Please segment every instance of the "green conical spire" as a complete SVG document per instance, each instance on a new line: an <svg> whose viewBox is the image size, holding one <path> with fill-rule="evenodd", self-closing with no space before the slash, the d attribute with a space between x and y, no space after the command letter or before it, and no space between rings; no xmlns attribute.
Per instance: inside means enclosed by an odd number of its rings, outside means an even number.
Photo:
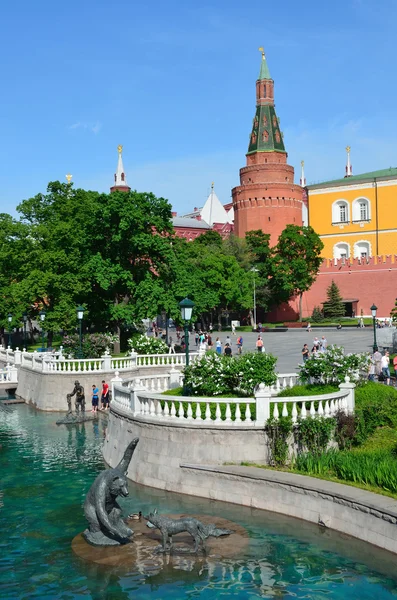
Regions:
<svg viewBox="0 0 397 600"><path fill-rule="evenodd" d="M271 78L270 74L265 55L264 50L261 46L259 49L262 53L262 58L259 77L258 79L261 80L271 79Z"/></svg>

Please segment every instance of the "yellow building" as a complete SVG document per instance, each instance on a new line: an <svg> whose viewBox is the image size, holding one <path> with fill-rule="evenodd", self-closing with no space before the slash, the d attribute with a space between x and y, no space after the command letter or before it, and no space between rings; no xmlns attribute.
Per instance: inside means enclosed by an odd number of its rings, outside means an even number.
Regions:
<svg viewBox="0 0 397 600"><path fill-rule="evenodd" d="M368 258L373 256L397 254L397 168L390 168L336 180L307 186L308 200L308 223L320 236L324 244L324 248L322 254L324 258ZM351 171L349 160L347 172Z"/></svg>

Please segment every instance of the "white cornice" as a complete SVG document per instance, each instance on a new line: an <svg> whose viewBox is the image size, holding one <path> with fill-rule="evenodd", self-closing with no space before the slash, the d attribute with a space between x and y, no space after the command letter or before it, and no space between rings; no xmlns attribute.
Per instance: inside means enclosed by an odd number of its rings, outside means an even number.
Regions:
<svg viewBox="0 0 397 600"><path fill-rule="evenodd" d="M345 185L314 189L308 189L308 195L310 200L310 196L332 193L342 193L346 191L357 190L370 189L375 187L375 181L371 181L367 183L359 183L352 185ZM397 179L390 179L388 180L376 181L377 188L382 187L397 186Z"/></svg>

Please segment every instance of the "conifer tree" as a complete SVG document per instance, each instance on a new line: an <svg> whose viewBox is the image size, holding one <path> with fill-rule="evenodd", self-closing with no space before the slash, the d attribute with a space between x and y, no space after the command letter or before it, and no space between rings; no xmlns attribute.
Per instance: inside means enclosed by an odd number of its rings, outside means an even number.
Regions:
<svg viewBox="0 0 397 600"><path fill-rule="evenodd" d="M342 300L341 294L339 289L336 283L332 280L331 285L327 289L327 300L324 304L324 316L328 318L339 318L345 316L345 306Z"/></svg>

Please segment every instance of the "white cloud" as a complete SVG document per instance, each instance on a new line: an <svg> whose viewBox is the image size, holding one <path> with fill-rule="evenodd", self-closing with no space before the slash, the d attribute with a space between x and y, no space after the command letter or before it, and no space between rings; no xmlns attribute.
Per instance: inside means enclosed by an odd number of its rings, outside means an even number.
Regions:
<svg viewBox="0 0 397 600"><path fill-rule="evenodd" d="M81 122L79 121L69 126L69 130L72 130L81 129L90 131L96 135L97 134L98 134L102 127L102 122L101 124L98 120L94 123L90 122Z"/></svg>

